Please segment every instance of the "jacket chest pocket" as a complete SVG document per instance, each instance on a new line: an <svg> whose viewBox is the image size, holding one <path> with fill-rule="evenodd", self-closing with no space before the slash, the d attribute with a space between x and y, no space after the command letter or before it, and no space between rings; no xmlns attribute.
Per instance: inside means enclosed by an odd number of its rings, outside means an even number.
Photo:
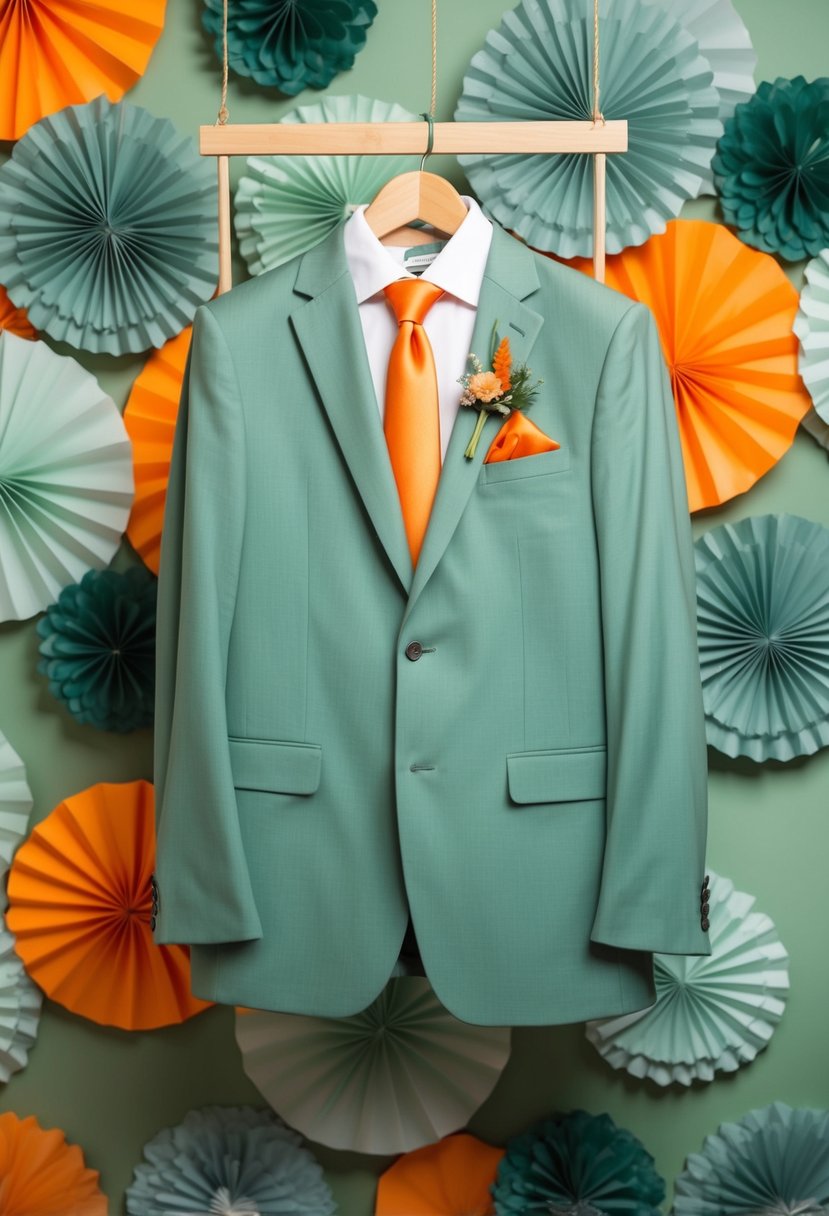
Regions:
<svg viewBox="0 0 829 1216"><path fill-rule="evenodd" d="M540 478L566 471L570 468L570 449L566 445L558 449L512 459L482 463L479 483L484 490L489 487L520 480Z"/></svg>
<svg viewBox="0 0 829 1216"><path fill-rule="evenodd" d="M228 747L234 787L239 789L291 794L312 794L318 789L321 776L321 745L303 742L236 737L228 737Z"/></svg>

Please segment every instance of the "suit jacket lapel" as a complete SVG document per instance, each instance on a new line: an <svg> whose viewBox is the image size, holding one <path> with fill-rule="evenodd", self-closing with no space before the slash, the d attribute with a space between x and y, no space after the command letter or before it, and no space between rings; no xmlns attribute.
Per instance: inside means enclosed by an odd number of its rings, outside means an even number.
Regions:
<svg viewBox="0 0 829 1216"><path fill-rule="evenodd" d="M412 582L412 565L399 499L368 360L355 292L345 257L341 224L332 234L302 257L295 285L295 292L309 298L292 313L291 321L348 467L375 531L406 593Z"/></svg>
<svg viewBox="0 0 829 1216"><path fill-rule="evenodd" d="M487 366L493 329L497 322L499 338L508 335L514 363L526 362L543 322L543 317L521 301L539 287L533 258L537 256L495 224L481 289L470 348ZM443 555L473 490L486 452L505 419L498 413L488 413L472 460L465 458L464 451L474 430L478 414L473 408L459 407L447 448L432 510L412 582L404 621Z"/></svg>

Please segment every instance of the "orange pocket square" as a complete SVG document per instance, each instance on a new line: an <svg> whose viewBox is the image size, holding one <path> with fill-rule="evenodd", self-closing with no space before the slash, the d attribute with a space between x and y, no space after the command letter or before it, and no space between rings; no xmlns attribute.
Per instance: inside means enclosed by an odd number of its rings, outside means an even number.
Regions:
<svg viewBox="0 0 829 1216"><path fill-rule="evenodd" d="M542 431L519 410L513 410L507 418L493 440L484 459L484 463L506 460L559 449L560 445Z"/></svg>

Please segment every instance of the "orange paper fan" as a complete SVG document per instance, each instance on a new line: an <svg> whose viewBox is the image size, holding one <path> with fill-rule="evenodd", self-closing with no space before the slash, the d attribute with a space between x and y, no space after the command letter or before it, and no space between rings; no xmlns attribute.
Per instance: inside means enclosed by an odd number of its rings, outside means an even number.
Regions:
<svg viewBox="0 0 829 1216"><path fill-rule="evenodd" d="M696 220L669 221L666 232L607 259L606 285L648 305L655 317L671 378L677 410L690 511L716 506L749 489L786 453L811 402L797 369L798 341L792 330L798 306L797 291L773 257L748 247L722 225ZM592 264L584 258L568 263L592 275Z"/></svg>
<svg viewBox="0 0 829 1216"><path fill-rule="evenodd" d="M10 299L4 287L0 286L0 330L7 330L19 336L30 340L37 338L37 332L30 322L24 308L16 308Z"/></svg>
<svg viewBox="0 0 829 1216"><path fill-rule="evenodd" d="M183 375L192 332L192 325L168 342L150 357L133 385L123 416L125 425L132 441L135 493L126 533L132 546L151 570L158 574L163 518L172 449Z"/></svg>
<svg viewBox="0 0 829 1216"><path fill-rule="evenodd" d="M490 1216L494 1211L494 1202L490 1193L504 1149L491 1146L466 1133L449 1135L438 1142L402 1155L378 1180L375 1216Z"/></svg>
<svg viewBox="0 0 829 1216"><path fill-rule="evenodd" d="M212 1004L191 995L189 954L185 945L155 945L150 927L151 899L150 878L155 862L154 791L149 781L118 784L98 784L62 802L33 829L28 839L17 849L9 874L7 925L16 938L15 948L31 977L52 1000L93 1021L130 1030L153 1028L186 1020Z"/></svg>
<svg viewBox="0 0 829 1216"><path fill-rule="evenodd" d="M80 1147L66 1143L64 1132L57 1129L43 1129L32 1115L21 1119L15 1113L7 1112L0 1115L0 1211L5 1216L106 1216L109 1210L107 1198L99 1188L99 1171L87 1168Z"/></svg>
<svg viewBox="0 0 829 1216"><path fill-rule="evenodd" d="M7 0L0 4L0 140L16 140L44 116L72 104L84 103L103 93L113 102L118 101L143 73L163 26L166 0L69 0Z"/></svg>

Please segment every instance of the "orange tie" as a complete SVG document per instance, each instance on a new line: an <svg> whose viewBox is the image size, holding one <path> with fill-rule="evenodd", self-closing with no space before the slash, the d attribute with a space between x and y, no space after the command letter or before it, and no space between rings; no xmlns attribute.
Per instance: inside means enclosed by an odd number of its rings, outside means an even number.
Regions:
<svg viewBox="0 0 829 1216"><path fill-rule="evenodd" d="M437 379L433 351L423 326L423 321L429 309L443 293L443 289L428 281L419 279L400 279L385 286L384 292L395 314L400 329L389 358L383 425L400 500L413 566L417 562L441 472L440 425Z"/></svg>

